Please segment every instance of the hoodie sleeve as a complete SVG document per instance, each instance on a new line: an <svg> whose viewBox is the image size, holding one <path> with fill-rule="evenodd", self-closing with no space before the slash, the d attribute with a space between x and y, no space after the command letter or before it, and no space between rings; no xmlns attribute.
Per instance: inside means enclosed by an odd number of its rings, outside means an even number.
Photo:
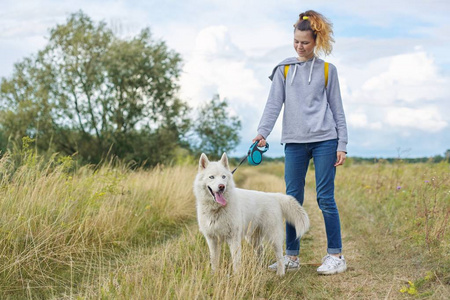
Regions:
<svg viewBox="0 0 450 300"><path fill-rule="evenodd" d="M346 120L343 107L340 91L338 76L336 67L330 63L329 68L329 78L328 85L326 90L328 102L330 106L337 127L338 145L337 151L342 151L347 152L346 146L347 148L348 138Z"/></svg>
<svg viewBox="0 0 450 300"><path fill-rule="evenodd" d="M277 66L269 78L272 80L272 83L267 102L266 103L264 111L257 129L258 133L262 135L266 140L273 128L279 115L285 99L285 85L284 72L283 67Z"/></svg>

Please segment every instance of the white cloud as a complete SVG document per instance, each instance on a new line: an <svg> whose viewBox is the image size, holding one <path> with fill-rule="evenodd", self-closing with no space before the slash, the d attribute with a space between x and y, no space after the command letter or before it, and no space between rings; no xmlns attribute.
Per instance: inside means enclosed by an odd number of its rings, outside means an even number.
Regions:
<svg viewBox="0 0 450 300"><path fill-rule="evenodd" d="M377 64L377 68L384 68L381 72L368 80L362 85L361 90L362 93L378 103L393 103L397 101L402 101L411 103L424 100L427 101L443 97L443 93L446 80L439 76L437 68L432 57L422 50L414 53L408 53L379 60L373 63Z"/></svg>
<svg viewBox="0 0 450 300"><path fill-rule="evenodd" d="M450 92L450 78L443 76L432 56L420 47L416 51L388 57L378 58L363 65L358 68L343 65L344 70L341 74L341 87L344 100L346 104L349 126L356 128L382 129L381 120L385 120L388 125L401 127L402 130L411 129L429 130L435 132L439 131L446 127L450 120L449 116L442 113L448 105L443 101Z"/></svg>
<svg viewBox="0 0 450 300"><path fill-rule="evenodd" d="M343 75L345 79L345 83L343 91L350 102L360 104L364 103L374 105L398 105L411 104L427 101L433 101L444 98L450 91L450 78L443 76L437 66L433 57L422 49L418 49L417 51L388 57L380 58L357 66L349 67L344 67Z"/></svg>
<svg viewBox="0 0 450 300"><path fill-rule="evenodd" d="M404 107L399 108L392 108L388 110L385 119L386 123L391 126L396 127L411 129L415 129L428 132L437 132L447 127L448 123L442 116L440 112L437 108L433 107L425 107L417 109Z"/></svg>
<svg viewBox="0 0 450 300"><path fill-rule="evenodd" d="M195 47L183 70L183 74L180 81L181 87L180 94L183 99L187 99L192 106L196 106L201 103L212 98L213 95L219 93L222 98L227 98L230 103L233 103L235 108L255 105L257 98L262 89L260 84L255 78L253 70L246 65L246 56L232 41L226 26L215 26L206 28L199 32L195 42Z"/></svg>
<svg viewBox="0 0 450 300"><path fill-rule="evenodd" d="M367 114L362 112L358 112L354 113L348 113L346 118L348 125L353 127L356 128L360 128L364 129L365 128L374 129L379 130L377 129L382 129L382 123L378 121L374 122L369 122L368 119Z"/></svg>

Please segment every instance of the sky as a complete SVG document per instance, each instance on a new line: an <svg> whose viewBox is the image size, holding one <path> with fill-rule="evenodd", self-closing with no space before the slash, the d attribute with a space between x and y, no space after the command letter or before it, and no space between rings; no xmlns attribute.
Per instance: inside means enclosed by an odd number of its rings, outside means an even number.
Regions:
<svg viewBox="0 0 450 300"><path fill-rule="evenodd" d="M237 115L242 121L241 144L229 155L239 157L245 155L254 137L266 102L271 83L268 77L277 63L288 57L296 56L293 47L293 25L301 12L312 9L321 13L333 23L335 43L332 54L321 58L335 65L338 71L349 135L348 156L369 157L397 157L408 158L443 155L450 145L450 0L413 0L379 1L351 0L336 1L246 0L187 0L181 1L131 0L127 1L99 0L58 1L54 0L0 0L0 77L10 78L15 64L36 53L46 45L50 27L65 23L70 14L81 10L97 22L104 21L122 38L133 37L146 27L150 28L154 39L166 42L169 48L181 54L183 62L179 96L193 108L210 100L217 94L228 102L230 115ZM277 157L284 155L281 143L281 114L268 140L271 149L265 155Z"/></svg>

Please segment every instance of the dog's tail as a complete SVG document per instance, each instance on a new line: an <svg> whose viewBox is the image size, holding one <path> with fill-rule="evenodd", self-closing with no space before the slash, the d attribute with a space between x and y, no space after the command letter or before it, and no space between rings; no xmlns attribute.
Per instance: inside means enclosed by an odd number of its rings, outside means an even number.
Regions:
<svg viewBox="0 0 450 300"><path fill-rule="evenodd" d="M309 229L310 223L308 215L304 209L297 201L294 197L287 195L280 195L283 196L278 198L280 203L283 216L286 220L286 221L294 226L296 230L297 238L301 237Z"/></svg>

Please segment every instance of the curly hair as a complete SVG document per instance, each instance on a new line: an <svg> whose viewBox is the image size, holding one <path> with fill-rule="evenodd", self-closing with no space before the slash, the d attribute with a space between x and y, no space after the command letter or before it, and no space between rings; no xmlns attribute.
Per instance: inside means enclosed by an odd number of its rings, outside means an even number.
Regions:
<svg viewBox="0 0 450 300"><path fill-rule="evenodd" d="M316 43L316 51L318 54L322 53L325 55L331 54L333 46L332 45L334 42L332 24L330 21L321 14L313 10L309 10L300 14L297 22L293 25L295 29L293 30L307 31L311 31L314 39Z"/></svg>

